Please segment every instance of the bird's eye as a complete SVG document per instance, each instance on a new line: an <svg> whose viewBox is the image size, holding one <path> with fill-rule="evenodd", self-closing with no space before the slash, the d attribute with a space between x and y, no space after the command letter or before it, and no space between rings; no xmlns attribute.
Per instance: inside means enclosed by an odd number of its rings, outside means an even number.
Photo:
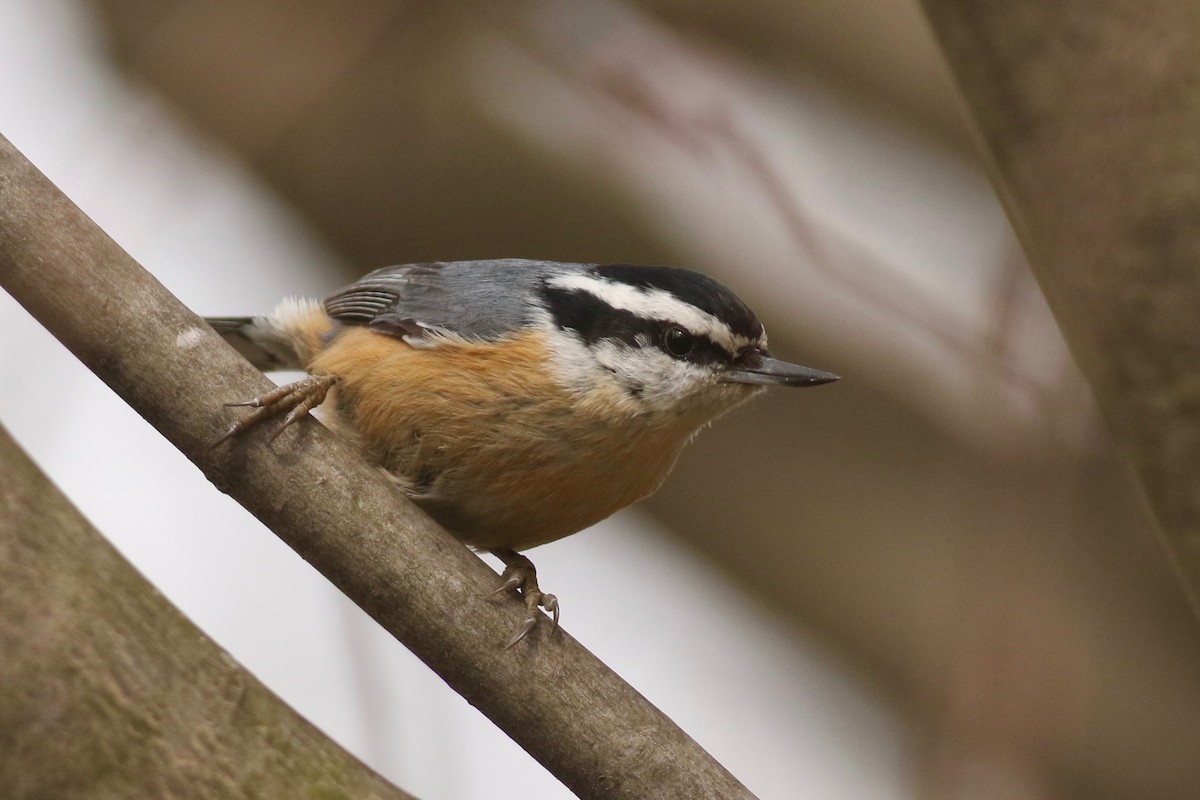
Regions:
<svg viewBox="0 0 1200 800"><path fill-rule="evenodd" d="M677 358L683 358L691 352L694 346L694 336L680 326L670 326L664 334L664 344L668 353Z"/></svg>

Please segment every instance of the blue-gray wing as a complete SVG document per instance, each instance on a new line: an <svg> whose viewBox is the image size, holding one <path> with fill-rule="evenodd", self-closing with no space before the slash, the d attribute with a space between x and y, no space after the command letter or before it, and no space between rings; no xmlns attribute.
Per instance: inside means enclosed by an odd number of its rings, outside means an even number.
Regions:
<svg viewBox="0 0 1200 800"><path fill-rule="evenodd" d="M499 259L482 261L436 262L393 266L377 270L329 296L324 303L326 311L332 318L344 324L366 326L376 331L408 340L440 331L450 332L469 338L490 340L519 329L529 322L534 300L547 277L582 268L578 265L518 259Z"/></svg>

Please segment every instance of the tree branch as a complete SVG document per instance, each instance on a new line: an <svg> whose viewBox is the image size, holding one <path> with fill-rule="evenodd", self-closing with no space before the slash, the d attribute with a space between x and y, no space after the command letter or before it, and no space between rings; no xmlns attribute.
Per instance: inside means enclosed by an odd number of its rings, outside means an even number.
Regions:
<svg viewBox="0 0 1200 800"><path fill-rule="evenodd" d="M0 781L6 797L107 798L167 797L193 799L330 797L396 800L412 797L377 776L295 713L190 623L123 559L46 478L0 426L0 609Z"/></svg>
<svg viewBox="0 0 1200 800"><path fill-rule="evenodd" d="M1193 608L1200 612L1200 347L1200 81L1200 21L1192 0L1065 0L1049 3L1038 0L922 0L989 148L999 190L1053 311L1118 440L1133 461Z"/></svg>
<svg viewBox="0 0 1200 800"><path fill-rule="evenodd" d="M262 394L271 385L108 238L7 142L0 138L0 282L71 351L196 464L215 485L239 501L577 794L589 798L750 798L749 792L673 723L563 631L551 638L542 624L522 644L507 651L502 646L520 622L522 607L515 599L493 604L484 600L497 578L477 557L397 493L384 476L316 422L305 419L267 446L264 435L250 435L215 450L206 447L231 421L221 403Z"/></svg>

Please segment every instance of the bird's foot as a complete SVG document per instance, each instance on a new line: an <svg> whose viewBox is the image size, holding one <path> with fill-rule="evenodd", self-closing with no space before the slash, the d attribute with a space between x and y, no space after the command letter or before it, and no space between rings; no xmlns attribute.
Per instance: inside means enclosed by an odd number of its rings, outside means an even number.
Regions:
<svg viewBox="0 0 1200 800"><path fill-rule="evenodd" d="M230 428L209 446L214 448L240 433L256 425L266 419L286 413L283 423L267 440L272 441L286 428L300 419L323 402L331 388L336 384L338 379L331 375L311 375L299 381L278 387L264 394L246 401L226 403L226 407L251 407L255 409L252 413L232 424Z"/></svg>
<svg viewBox="0 0 1200 800"><path fill-rule="evenodd" d="M503 583L490 596L494 596L514 590L519 592L526 607L527 615L519 629L507 643L505 649L511 648L523 639L536 625L540 616L539 609L543 609L551 614L552 620L551 634L558 627L560 608L555 595L542 592L538 586L535 566L528 558L512 550L501 549L490 551L505 563L505 568L501 576Z"/></svg>

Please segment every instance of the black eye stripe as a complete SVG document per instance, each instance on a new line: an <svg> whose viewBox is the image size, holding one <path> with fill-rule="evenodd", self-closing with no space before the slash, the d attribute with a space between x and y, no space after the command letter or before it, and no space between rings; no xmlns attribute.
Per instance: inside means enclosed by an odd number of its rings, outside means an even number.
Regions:
<svg viewBox="0 0 1200 800"><path fill-rule="evenodd" d="M733 333L752 341L758 339L762 333L762 325L750 309L728 288L706 276L689 270L666 267L643 266L624 264L605 264L594 267L596 275L608 281L627 284L646 290L654 289L663 291L723 321Z"/></svg>
<svg viewBox="0 0 1200 800"><path fill-rule="evenodd" d="M575 332L588 344L595 344L603 340L620 342L632 347L650 346L663 349L667 330L676 327L686 328L673 321L647 319L631 312L613 308L589 292L545 286L542 292L546 308L559 326ZM689 330L693 341L692 349L681 360L696 363L728 363L734 356L706 336Z"/></svg>

